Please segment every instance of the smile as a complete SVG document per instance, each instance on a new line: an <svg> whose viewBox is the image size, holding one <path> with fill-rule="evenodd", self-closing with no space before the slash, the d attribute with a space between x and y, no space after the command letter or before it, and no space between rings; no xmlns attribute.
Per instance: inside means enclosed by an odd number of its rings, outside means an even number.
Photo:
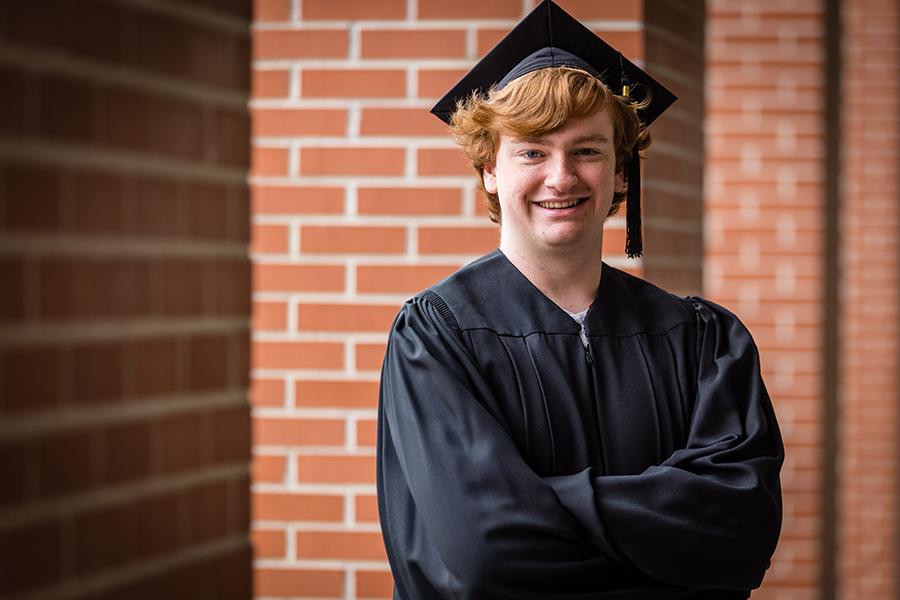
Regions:
<svg viewBox="0 0 900 600"><path fill-rule="evenodd" d="M587 201L588 197L584 197L580 198L575 198L563 201L556 201L538 202L537 204L541 207L547 209L563 209L573 207Z"/></svg>

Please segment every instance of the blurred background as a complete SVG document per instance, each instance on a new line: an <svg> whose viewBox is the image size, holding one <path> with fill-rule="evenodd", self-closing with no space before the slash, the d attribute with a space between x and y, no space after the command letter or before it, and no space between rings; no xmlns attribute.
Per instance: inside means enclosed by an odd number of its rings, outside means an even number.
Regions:
<svg viewBox="0 0 900 600"><path fill-rule="evenodd" d="M392 586L378 527L374 480L377 385L387 330L402 301L498 244L470 170L429 107L536 3L532 0L33 0L0 2L0 599L301 598L386 599ZM681 294L702 294L731 308L748 325L761 349L764 374L786 441L783 535L758 599L898 599L898 310L898 34L898 0L559 0L560 4L681 97L655 125L644 176L644 258L624 257L624 218L613 217L604 240L606 260Z"/></svg>

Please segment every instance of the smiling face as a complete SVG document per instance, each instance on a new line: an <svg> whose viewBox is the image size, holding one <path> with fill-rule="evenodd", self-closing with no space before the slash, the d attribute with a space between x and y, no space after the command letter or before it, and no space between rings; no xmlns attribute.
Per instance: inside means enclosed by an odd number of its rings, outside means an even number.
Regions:
<svg viewBox="0 0 900 600"><path fill-rule="evenodd" d="M560 128L550 133L532 138L521 138L500 134L495 164L485 165L483 178L486 191L499 197L501 212L501 248L504 252L537 257L549 254L558 255L562 252L601 251L603 225L615 193L625 190L624 174L616 172L613 123L608 110L604 109L589 116L571 118Z"/></svg>

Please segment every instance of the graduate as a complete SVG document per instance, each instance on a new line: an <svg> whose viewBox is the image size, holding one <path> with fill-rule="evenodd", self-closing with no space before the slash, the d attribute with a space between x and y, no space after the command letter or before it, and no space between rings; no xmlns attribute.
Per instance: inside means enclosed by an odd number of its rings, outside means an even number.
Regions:
<svg viewBox="0 0 900 600"><path fill-rule="evenodd" d="M499 248L406 302L392 326L382 372L379 417L377 488L382 529L395 584L395 600L701 599L747 598L762 581L780 534L782 512L779 474L785 456L779 428L761 376L757 349L747 329L728 310L699 297L680 298L602 262L604 221L627 199L627 254L640 256L640 153L650 144L646 127L675 100L673 95L549 0L526 17L432 111L450 127L475 168L501 232Z"/></svg>

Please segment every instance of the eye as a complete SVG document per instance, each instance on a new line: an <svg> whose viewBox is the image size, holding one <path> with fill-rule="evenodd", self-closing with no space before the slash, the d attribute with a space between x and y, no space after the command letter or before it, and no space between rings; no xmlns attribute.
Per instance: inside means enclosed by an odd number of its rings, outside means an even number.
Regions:
<svg viewBox="0 0 900 600"><path fill-rule="evenodd" d="M597 148L587 147L576 150L576 154L584 156L595 156L601 154L601 151Z"/></svg>
<svg viewBox="0 0 900 600"><path fill-rule="evenodd" d="M543 157L543 153L539 151L535 150L525 150L520 153L520 157L530 160L535 160Z"/></svg>

